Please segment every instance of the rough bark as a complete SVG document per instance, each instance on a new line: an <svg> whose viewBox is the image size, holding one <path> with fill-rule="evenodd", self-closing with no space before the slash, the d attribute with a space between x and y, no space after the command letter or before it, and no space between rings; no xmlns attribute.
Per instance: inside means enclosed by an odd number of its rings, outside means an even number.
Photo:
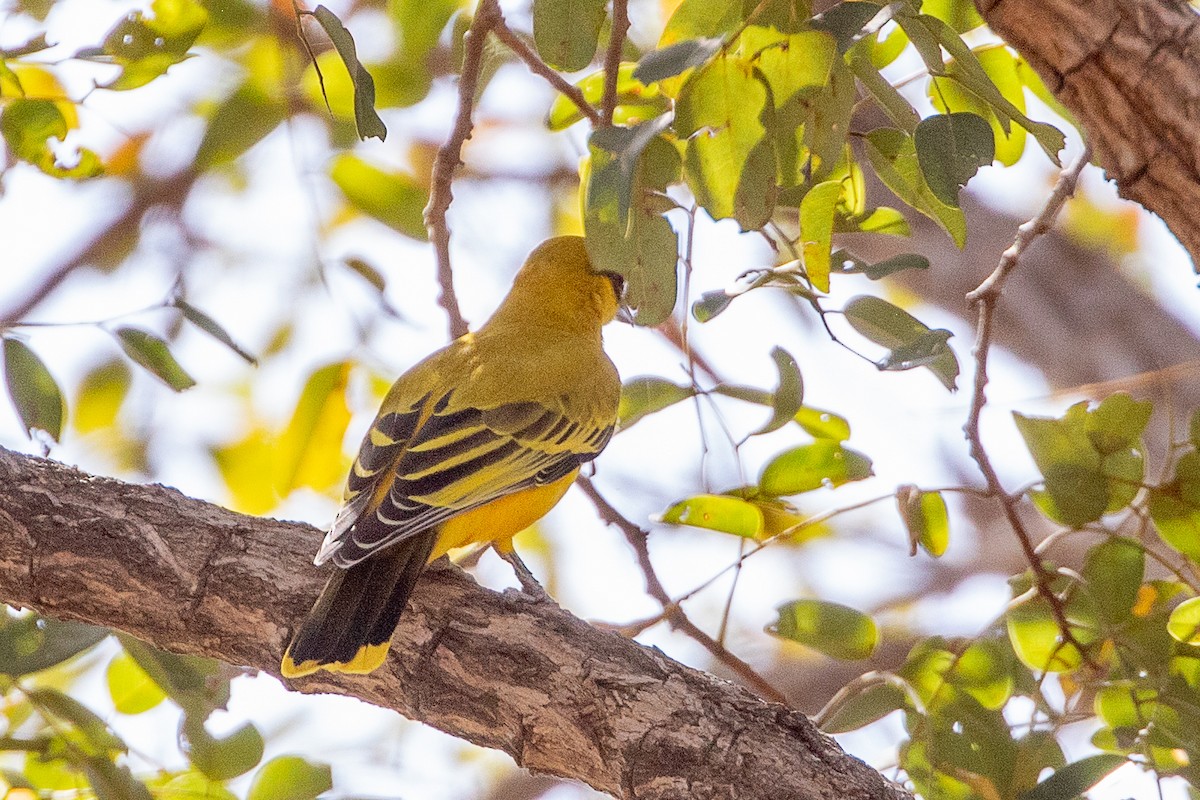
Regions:
<svg viewBox="0 0 1200 800"><path fill-rule="evenodd" d="M433 569L422 579L384 668L369 676L319 676L293 683L298 691L349 694L433 725L477 744L503 750L528 769L574 779L627 798L901 798L910 796L818 732L803 714L761 700L746 690L670 660L660 652L588 625L549 602L532 600L512 590L500 594L481 587L459 569L448 566ZM321 533L307 525L243 516L159 486L140 486L88 475L57 463L0 449L0 600L55 616L118 628L163 648L208 656L274 673L291 624L303 616L325 579L309 560Z"/></svg>
<svg viewBox="0 0 1200 800"><path fill-rule="evenodd" d="M1200 220L1194 212L1200 204L1200 85L1193 79L1200 70L1200 17L1182 0L974 0L990 27L1024 56L1058 98L1076 117L1092 142L1096 160L1117 183L1121 194L1160 216L1192 256L1193 262L1200 265Z"/></svg>

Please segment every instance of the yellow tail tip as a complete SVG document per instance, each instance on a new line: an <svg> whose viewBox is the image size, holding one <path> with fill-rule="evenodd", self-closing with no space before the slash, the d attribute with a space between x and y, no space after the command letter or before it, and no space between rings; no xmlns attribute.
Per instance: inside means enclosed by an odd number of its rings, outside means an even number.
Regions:
<svg viewBox="0 0 1200 800"><path fill-rule="evenodd" d="M381 644L362 646L349 662L320 662L316 660L307 660L297 664L293 660L289 649L282 659L280 671L284 678L297 678L309 675L321 670L337 673L358 674L368 674L382 665L386 658L391 642L385 642Z"/></svg>

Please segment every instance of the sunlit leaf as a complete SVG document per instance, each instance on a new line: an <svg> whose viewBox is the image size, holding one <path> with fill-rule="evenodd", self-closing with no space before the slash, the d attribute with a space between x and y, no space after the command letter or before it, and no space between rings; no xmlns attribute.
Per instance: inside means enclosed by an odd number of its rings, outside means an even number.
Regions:
<svg viewBox="0 0 1200 800"><path fill-rule="evenodd" d="M1074 645L1063 641L1058 623L1053 613L1045 600L1038 595L1010 607L1005 617L1009 638L1019 659L1031 669L1053 672L1073 671L1082 663L1082 655Z"/></svg>
<svg viewBox="0 0 1200 800"><path fill-rule="evenodd" d="M375 84L373 78L358 58L353 37L337 16L323 5L318 5L312 13L329 37L349 74L354 88L354 102L355 120L359 138L364 140L373 137L382 141L386 139L387 129L375 109Z"/></svg>
<svg viewBox="0 0 1200 800"><path fill-rule="evenodd" d="M157 706L166 698L166 694L126 651L122 651L111 660L106 670L106 679L110 695L117 711L123 714L132 715L143 713Z"/></svg>
<svg viewBox="0 0 1200 800"><path fill-rule="evenodd" d="M1200 645L1200 598L1191 598L1173 609L1168 620L1167 629L1171 636L1178 641L1192 645Z"/></svg>
<svg viewBox="0 0 1200 800"><path fill-rule="evenodd" d="M830 290L830 256L835 208L841 193L841 183L837 181L827 181L815 185L805 194L800 206L801 245L805 269L815 288L823 293Z"/></svg>
<svg viewBox="0 0 1200 800"><path fill-rule="evenodd" d="M81 381L74 406L72 421L75 429L81 433L87 433L109 427L115 423L130 386L132 378L130 369L123 360L115 357L90 370Z"/></svg>
<svg viewBox="0 0 1200 800"><path fill-rule="evenodd" d="M113 733L103 719L77 700L55 689L43 686L35 689L28 689L24 693L40 713L54 721L67 724L74 729L73 743L89 756L102 756L106 757L128 751L125 743Z"/></svg>
<svg viewBox="0 0 1200 800"><path fill-rule="evenodd" d="M742 19L742 0L683 0L668 19L658 43L658 47L662 48L682 41L699 38L718 37L722 34L733 30Z"/></svg>
<svg viewBox="0 0 1200 800"><path fill-rule="evenodd" d="M116 635L125 650L144 672L177 704L189 715L202 719L215 709L225 707L229 699L229 680L221 677L221 666L216 660L177 654L160 650L119 631Z"/></svg>
<svg viewBox="0 0 1200 800"><path fill-rule="evenodd" d="M806 599L791 602L779 607L779 620L766 628L769 633L810 647L835 658L853 660L868 658L874 651L878 643L879 634L874 621L868 616L852 608L840 604L818 600Z"/></svg>
<svg viewBox="0 0 1200 800"><path fill-rule="evenodd" d="M3 338L5 380L9 396L21 419L24 428L31 436L34 429L43 431L56 441L60 439L66 407L62 393L53 376L38 356L22 341L12 338Z"/></svg>
<svg viewBox="0 0 1200 800"><path fill-rule="evenodd" d="M1012 696L1014 685L1011 666L1011 654L994 639L980 639L970 644L956 659L947 674L947 680L970 695L986 709L993 711L1000 711Z"/></svg>
<svg viewBox="0 0 1200 800"><path fill-rule="evenodd" d="M216 107L194 158L197 169L204 170L231 162L250 149L277 127L287 117L287 110L284 104L267 96L262 89L251 82L246 82L229 95L227 99Z"/></svg>
<svg viewBox="0 0 1200 800"><path fill-rule="evenodd" d="M823 439L785 452L771 460L764 469L758 485L764 494L775 496L793 495L825 487L832 488L847 482L865 479L873 473L870 459L858 452L844 447L837 441Z"/></svg>
<svg viewBox="0 0 1200 800"><path fill-rule="evenodd" d="M834 233L850 233L855 232L884 234L898 236L911 236L910 226L902 213L890 207L878 207L867 211L862 214L851 216L844 216L840 214L835 218Z"/></svg>
<svg viewBox="0 0 1200 800"><path fill-rule="evenodd" d="M659 521L663 523L703 528L753 539L761 538L764 530L764 519L762 511L755 505L739 498L725 495L704 494L695 496L674 504L660 515Z"/></svg>
<svg viewBox="0 0 1200 800"><path fill-rule="evenodd" d="M322 793L333 788L330 766L317 764L297 756L279 756L266 763L255 775L247 794L247 800L313 800Z"/></svg>
<svg viewBox="0 0 1200 800"><path fill-rule="evenodd" d="M225 787L222 782L215 781L198 771L189 771L172 777L168 780L153 787L153 793L156 800L237 800L236 796Z"/></svg>
<svg viewBox="0 0 1200 800"><path fill-rule="evenodd" d="M807 406L800 409L795 416L795 421L808 433L812 436L819 439L827 439L839 442L849 439L851 434L850 425L846 419L832 412L817 408Z"/></svg>
<svg viewBox="0 0 1200 800"><path fill-rule="evenodd" d="M342 445L350 418L346 397L350 368L349 362L336 362L315 370L307 380L298 400L291 419L278 444L275 479L277 488L284 497L292 490L301 486L323 491L341 484L345 474L345 460Z"/></svg>
<svg viewBox="0 0 1200 800"><path fill-rule="evenodd" d="M823 87L828 83L834 62L838 58L836 41L829 34L819 31L806 31L789 34L782 33L772 28L751 25L741 34L741 48L756 64L770 87L775 107L779 108L791 100L802 90Z"/></svg>
<svg viewBox="0 0 1200 800"><path fill-rule="evenodd" d="M658 86L648 86L633 76L638 64L627 62L619 66L616 87L616 107L614 111L614 122L618 124L629 124L655 118L669 110L671 103ZM547 117L547 127L553 131L562 130L583 119L583 114L570 99L560 94L554 99ZM606 75L602 69L585 77L575 84L587 102L593 106L598 106L603 98Z"/></svg>
<svg viewBox="0 0 1200 800"><path fill-rule="evenodd" d="M901 516L909 535L910 541L918 545L935 558L944 554L949 542L949 523L946 505L940 492L922 492L914 486L901 486L897 491L897 502Z"/></svg>
<svg viewBox="0 0 1200 800"><path fill-rule="evenodd" d="M0 114L0 135L14 156L35 166L52 177L83 179L99 176L104 170L97 153L87 148L76 148L70 159L74 164L60 161L49 140L64 141L73 124L65 115L62 102L44 98L17 97L6 102ZM74 115L73 106L68 106Z"/></svg>
<svg viewBox="0 0 1200 800"><path fill-rule="evenodd" d="M330 177L354 207L408 237L422 241L428 239L423 212L429 200L428 189L404 172L388 171L369 163L356 155L348 152L336 157L330 167Z"/></svg>
<svg viewBox="0 0 1200 800"><path fill-rule="evenodd" d="M116 329L114 333L123 350L130 359L144 368L173 390L182 391L195 385L195 381L179 364L169 350L166 342L153 334L137 328L123 326Z"/></svg>

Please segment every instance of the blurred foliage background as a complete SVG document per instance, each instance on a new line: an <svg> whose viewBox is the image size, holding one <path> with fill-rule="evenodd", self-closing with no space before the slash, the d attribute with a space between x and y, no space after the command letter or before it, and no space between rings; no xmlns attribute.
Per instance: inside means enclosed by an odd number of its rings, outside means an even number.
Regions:
<svg viewBox="0 0 1200 800"><path fill-rule="evenodd" d="M493 5L447 0L365 0L309 9L283 2L8 0L0 30L0 131L5 143L0 210L0 331L11 411L0 422L0 442L130 480L163 482L241 511L329 523L357 441L394 376L469 323L485 320L526 253L549 234L585 232L594 262L627 275L636 325L612 326L605 337L626 383L620 433L579 490L517 545L564 607L810 713L849 750L928 798L1071 798L1104 779L1099 796L1192 792L1199 717L1200 417L1192 416L1198 306L1188 270L1163 234L1088 171L1050 243L1029 252L1000 307L990 406L969 388L980 364L964 294L984 278L1082 146L1068 116L1027 65L961 0L810 4L805 0L540 0ZM196 797L424 796L581 797L586 789L524 775L504 760L351 701L290 696L271 677L156 651L126 636L10 610L0 626L0 761L9 796ZM981 478L960 429L977 409L1005 492ZM468 554L481 581L499 588L513 579L491 555ZM461 107L474 112L465 142Z"/></svg>

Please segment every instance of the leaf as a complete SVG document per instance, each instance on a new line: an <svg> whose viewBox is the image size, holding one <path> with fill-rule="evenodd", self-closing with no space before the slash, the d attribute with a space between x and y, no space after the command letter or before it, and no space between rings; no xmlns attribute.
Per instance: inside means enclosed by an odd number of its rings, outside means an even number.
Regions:
<svg viewBox="0 0 1200 800"><path fill-rule="evenodd" d="M1084 418L1086 403L1074 407L1061 419L1029 417L1013 412L1018 429L1045 480L1046 491L1052 504L1042 508L1049 511L1052 518L1072 527L1078 527L1098 519L1104 514L1109 502L1108 483L1101 469L1101 460L1087 436Z"/></svg>
<svg viewBox="0 0 1200 800"><path fill-rule="evenodd" d="M683 0L668 19L657 46L662 48L685 40L720 36L735 29L743 19L742 8L742 0Z"/></svg>
<svg viewBox="0 0 1200 800"><path fill-rule="evenodd" d="M1092 547L1087 553L1081 574L1104 620L1110 624L1123 624L1131 618L1133 607L1138 598L1145 570L1145 550L1139 543L1127 539L1114 537Z"/></svg>
<svg viewBox="0 0 1200 800"><path fill-rule="evenodd" d="M156 800L237 800L237 796L232 793L220 782L214 781L198 771L189 771L172 777L160 785L154 786L153 793Z"/></svg>
<svg viewBox="0 0 1200 800"><path fill-rule="evenodd" d="M873 264L854 263L851 267L840 270L844 274L850 274L855 273L862 274L872 280L878 280L901 271L913 269L929 269L930 263L926 257L915 254L900 254Z"/></svg>
<svg viewBox="0 0 1200 800"><path fill-rule="evenodd" d="M1163 487L1156 487L1151 489L1148 496L1147 510L1163 541L1195 563L1200 563L1200 508L1184 502L1179 498L1177 485L1170 484Z"/></svg>
<svg viewBox="0 0 1200 800"><path fill-rule="evenodd" d="M684 40L660 49L652 51L642 57L632 74L635 79L645 84L652 83L681 74L689 69L704 65L720 47L723 40L715 37Z"/></svg>
<svg viewBox="0 0 1200 800"><path fill-rule="evenodd" d="M88 148L76 148L69 160L75 162L74 167L60 160L49 144L49 140L64 141L70 129L76 126L74 106L68 103L44 98L19 97L7 100L0 116L0 135L14 156L35 166L44 173L58 178L86 179L102 175L103 167L97 154ZM65 117L64 104L70 112L72 119Z"/></svg>
<svg viewBox="0 0 1200 800"><path fill-rule="evenodd" d="M1153 410L1153 404L1147 401L1137 401L1124 392L1118 392L1103 399L1097 407L1089 412L1085 421L1085 431L1094 448L1102 455L1109 455L1126 449L1139 447Z"/></svg>
<svg viewBox="0 0 1200 800"><path fill-rule="evenodd" d="M986 120L973 113L961 112L930 116L919 123L914 134L914 141L921 170L934 196L947 205L958 207L958 191L975 175L980 167L991 165L995 155L995 143L991 127Z"/></svg>
<svg viewBox="0 0 1200 800"><path fill-rule="evenodd" d="M315 764L297 756L279 756L266 763L256 774L247 793L247 800L313 800L322 793L332 788L331 770L328 765Z"/></svg>
<svg viewBox="0 0 1200 800"><path fill-rule="evenodd" d="M74 730L70 738L75 747L85 755L105 758L128 751L125 743L109 729L104 720L78 701L55 689L46 686L25 690L24 694L44 717L48 717L53 728L55 720L69 724Z"/></svg>
<svg viewBox="0 0 1200 800"><path fill-rule="evenodd" d="M405 173L384 170L351 153L343 153L335 158L330 168L330 176L353 207L404 235L419 241L426 241L428 236L424 218L424 209L428 203L428 189Z"/></svg>
<svg viewBox="0 0 1200 800"><path fill-rule="evenodd" d="M814 19L812 24L816 28L827 32L834 36L840 53L846 52L862 31L864 27L876 17L882 9L882 5L870 2L860 2L854 0L838 3Z"/></svg>
<svg viewBox="0 0 1200 800"><path fill-rule="evenodd" d="M213 710L224 707L228 703L230 692L228 679L223 679L221 666L214 660L193 656L181 655L159 650L126 634L117 632L116 636L124 649L145 673L189 716L204 718Z"/></svg>
<svg viewBox="0 0 1200 800"><path fill-rule="evenodd" d="M1102 753L1084 757L1057 770L1048 778L1040 783L1033 789L1020 795L1019 800L1064 800L1082 795L1118 768L1128 762L1124 756Z"/></svg>
<svg viewBox="0 0 1200 800"><path fill-rule="evenodd" d="M209 16L205 8L194 0L156 0L151 5L153 16L147 16L138 10L127 15L107 33L100 52L110 60L122 66L120 74L103 88L116 91L138 88L161 76L172 66L187 59L189 49L206 26ZM76 57L94 55L86 51Z"/></svg>
<svg viewBox="0 0 1200 800"><path fill-rule="evenodd" d="M908 532L914 556L917 545L936 558L944 554L949 542L949 525L946 504L940 492L923 492L910 484L898 488L896 496L901 517Z"/></svg>
<svg viewBox="0 0 1200 800"><path fill-rule="evenodd" d="M351 364L347 362L336 362L315 370L305 383L290 421L278 443L275 476L275 484L282 497L300 486L322 491L327 490L341 483L345 474L342 444L351 415L345 399Z"/></svg>
<svg viewBox="0 0 1200 800"><path fill-rule="evenodd" d="M11 338L3 338L5 380L9 396L20 417L27 434L31 435L34 429L42 430L57 442L60 438L66 409L65 402L58 384L41 359L22 341Z"/></svg>
<svg viewBox="0 0 1200 800"><path fill-rule="evenodd" d="M174 391L183 391L195 385L195 381L178 363L170 352L166 342L157 336L140 329L122 326L116 329L114 334L123 350L129 358L147 370Z"/></svg>
<svg viewBox="0 0 1200 800"><path fill-rule="evenodd" d="M899 236L911 236L910 226L902 213L890 207L878 207L857 215L847 216L839 214L835 219L834 233L850 233L854 232L875 233Z"/></svg>
<svg viewBox="0 0 1200 800"><path fill-rule="evenodd" d="M816 289L822 292L830 291L830 257L835 207L841 195L841 181L827 181L815 185L805 194L800 206L800 236L805 270Z"/></svg>
<svg viewBox="0 0 1200 800"><path fill-rule="evenodd" d="M1200 597L1195 597L1185 601L1172 610L1167 622L1167 630L1175 640L1188 645L1200 645Z"/></svg>
<svg viewBox="0 0 1200 800"><path fill-rule="evenodd" d="M663 115L652 120L627 127L614 125L597 129L589 138L589 147L602 149L611 154L613 158L600 161L600 171L593 172L594 183L589 184L589 191L604 183L605 193L615 192L617 203L617 222L626 227L629 223L629 214L643 169L643 155L647 156L647 164L656 155L665 161L673 163L677 161L677 153L659 136L671 123L671 115ZM675 173L678 168L668 165L669 172ZM674 177L673 173L666 181L671 182Z"/></svg>
<svg viewBox="0 0 1200 800"><path fill-rule="evenodd" d="M55 666L90 648L108 636L109 632L105 629L79 622L62 622L32 614L13 616L11 612L0 612L0 675L17 678Z"/></svg>
<svg viewBox="0 0 1200 800"><path fill-rule="evenodd" d="M764 514L758 507L740 498L723 495L704 494L695 496L674 504L659 516L658 521L667 524L684 525L712 530L752 539L762 538L764 527Z"/></svg>
<svg viewBox="0 0 1200 800"><path fill-rule="evenodd" d="M889 354L876 364L881 369L905 369L921 366L928 368L951 391L955 391L959 365L953 352L945 345L950 334L943 330L932 330L900 308L880 298L865 295L852 298L843 309L843 314L854 329L869 340L889 350Z"/></svg>
<svg viewBox="0 0 1200 800"><path fill-rule="evenodd" d="M716 290L703 293L700 298L692 304L691 313L698 322L705 323L714 318L727 309L736 295L732 295L724 290Z"/></svg>
<svg viewBox="0 0 1200 800"><path fill-rule="evenodd" d="M909 102L880 72L880 67L874 63L864 47L860 45L854 49L849 65L855 76L896 127L911 135L917 130L920 118L916 111ZM904 32L897 30L902 36Z"/></svg>
<svg viewBox="0 0 1200 800"><path fill-rule="evenodd" d="M1057 621L1047 602L1040 595L1028 598L1018 604L1010 606L1005 615L1007 631L1015 653L1023 664L1034 670L1050 672L1070 672L1078 668L1083 662L1082 656L1075 646L1063 642ZM1078 633L1073 627L1072 632Z"/></svg>
<svg viewBox="0 0 1200 800"><path fill-rule="evenodd" d="M965 243L966 233L965 217L960 209L942 202L929 187L920 166L913 137L899 130L879 128L866 135L866 150L870 161L880 179L897 197L934 221L949 234L957 246L961 248Z"/></svg>
<svg viewBox="0 0 1200 800"><path fill-rule="evenodd" d="M182 748L193 765L206 776L216 781L226 781L249 772L261 761L264 749L264 741L260 732L252 723L245 723L228 735L216 738L206 730L201 719L193 715L187 715L182 726Z"/></svg>
<svg viewBox="0 0 1200 800"><path fill-rule="evenodd" d="M773 496L794 495L824 487L832 488L851 481L863 480L873 474L871 460L859 452L844 447L836 441L824 439L783 452L765 466L758 485L763 494Z"/></svg>
<svg viewBox="0 0 1200 800"><path fill-rule="evenodd" d="M73 425L79 433L88 433L114 425L131 384L132 376L126 362L115 356L113 358L91 369L84 377L80 383L74 406Z"/></svg>
<svg viewBox="0 0 1200 800"><path fill-rule="evenodd" d="M835 658L846 660L858 660L870 657L878 644L878 631L874 622L870 617L852 608L839 604L825 601L806 599L791 602L778 607L779 620L766 628L768 633L810 647Z"/></svg>
<svg viewBox="0 0 1200 800"><path fill-rule="evenodd" d="M275 129L287 116L287 108L280 102L268 97L262 89L249 81L239 87L223 102L216 106L194 158L196 170L203 171L230 163L250 149Z"/></svg>
<svg viewBox="0 0 1200 800"><path fill-rule="evenodd" d="M771 354L779 374L778 386L772 396L773 416L766 424L750 435L760 435L775 431L792 421L802 406L804 387L802 375L794 358L786 351L778 347L774 347Z"/></svg>
<svg viewBox="0 0 1200 800"><path fill-rule="evenodd" d="M653 119L669 111L671 106L669 99L658 86L648 86L632 76L638 64L625 62L619 66L616 87L616 107L614 111L614 121L617 125ZM552 104L546 122L548 128L553 131L563 130L583 119L583 114L566 95L558 94ZM585 77L575 84L587 102L594 106L599 105L603 98L606 76L602 69Z"/></svg>
<svg viewBox="0 0 1200 800"><path fill-rule="evenodd" d="M741 48L754 62L770 87L775 109L782 107L803 90L824 88L829 82L835 60L838 60L837 44L833 37L821 31L805 31L786 35L773 28L750 26L741 35Z"/></svg>
<svg viewBox="0 0 1200 800"><path fill-rule="evenodd" d="M986 709L992 711L1001 711L1012 696L1014 683L1012 676L1012 663L1011 652L994 639L979 639L970 644L954 662L946 677L951 684L967 693Z"/></svg>
<svg viewBox="0 0 1200 800"><path fill-rule="evenodd" d="M828 439L839 442L849 439L851 435L850 426L846 419L832 412L812 407L806 406L797 411L794 419L804 430L812 436L819 439Z"/></svg>
<svg viewBox="0 0 1200 800"><path fill-rule="evenodd" d="M908 710L913 706L902 688L891 682L877 682L869 685L861 691L855 693L837 703L832 712L827 715L820 727L826 734L838 734L860 729L877 721L898 710Z"/></svg>
<svg viewBox="0 0 1200 800"><path fill-rule="evenodd" d="M220 324L203 312L180 298L175 298L173 304L183 315L190 322L223 344L248 363L252 365L258 365L255 357L236 343Z"/></svg>
<svg viewBox="0 0 1200 800"><path fill-rule="evenodd" d="M632 378L623 384L618 409L618 423L620 430L626 430L644 417L673 405L694 395L692 387L680 385L666 379L650 376Z"/></svg>
<svg viewBox="0 0 1200 800"><path fill-rule="evenodd" d="M323 5L317 5L312 14L328 35L351 78L354 88L354 101L355 121L358 135L361 140L373 137L382 141L386 140L387 128L375 109L375 83L369 72L358 59L354 39L338 17Z"/></svg>
<svg viewBox="0 0 1200 800"><path fill-rule="evenodd" d="M767 129L762 120L763 113L769 113L767 88L751 62L723 54L691 75L685 83L676 106L674 129L679 138L688 140L684 161L686 179L699 203L715 219L735 218L744 230L757 229L766 223L774 209L776 165L774 151L766 137Z"/></svg>
<svg viewBox="0 0 1200 800"><path fill-rule="evenodd" d="M166 698L166 694L126 651L122 651L111 660L106 670L106 680L111 698L117 711L122 714L133 715L143 713L157 706Z"/></svg>

